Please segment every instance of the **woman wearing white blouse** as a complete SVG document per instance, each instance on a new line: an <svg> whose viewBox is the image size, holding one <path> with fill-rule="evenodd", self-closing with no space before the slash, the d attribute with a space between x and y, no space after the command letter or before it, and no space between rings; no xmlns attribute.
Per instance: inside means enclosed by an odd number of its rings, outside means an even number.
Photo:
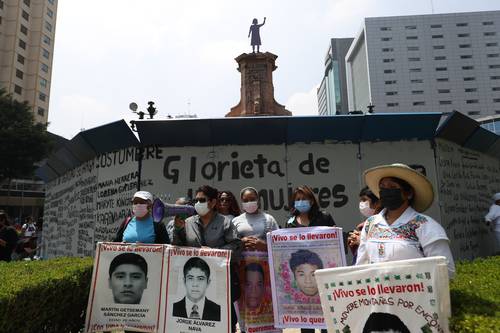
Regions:
<svg viewBox="0 0 500 333"><path fill-rule="evenodd" d="M432 218L421 213L430 207L434 198L433 186L428 179L420 173L403 164L393 164L380 166L367 170L364 174L365 182L375 195L379 197L384 208L381 212L367 219L361 233L361 241L358 251L356 265L363 264L437 256L445 256L448 261L448 270L450 278L454 275L455 267L449 244L449 240L443 227Z"/></svg>

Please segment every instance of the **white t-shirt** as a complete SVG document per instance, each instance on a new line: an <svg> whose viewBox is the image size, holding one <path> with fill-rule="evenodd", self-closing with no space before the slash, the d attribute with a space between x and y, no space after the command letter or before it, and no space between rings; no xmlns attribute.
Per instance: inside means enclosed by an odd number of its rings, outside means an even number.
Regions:
<svg viewBox="0 0 500 333"><path fill-rule="evenodd" d="M500 206L495 204L493 204L490 208L488 213L485 217L485 220L492 223L495 227L495 231L500 232Z"/></svg>
<svg viewBox="0 0 500 333"><path fill-rule="evenodd" d="M382 210L379 214L369 217L365 223L361 235L356 264L365 264L418 258L434 256L445 256L448 260L448 269L451 277L455 270L451 251L449 248L449 240L443 227L430 217L417 212L409 206L400 217L390 225L386 222L385 215L386 209Z"/></svg>
<svg viewBox="0 0 500 333"><path fill-rule="evenodd" d="M25 230L24 233L24 237L31 237L35 236L36 230L35 224L33 223L26 223L21 228Z"/></svg>
<svg viewBox="0 0 500 333"><path fill-rule="evenodd" d="M271 231L279 229L279 227L274 217L269 214L263 212L259 212L256 214L252 214L244 213L234 218L232 222L235 226L237 230L238 236L241 238L249 236L253 236L266 241L266 234Z"/></svg>

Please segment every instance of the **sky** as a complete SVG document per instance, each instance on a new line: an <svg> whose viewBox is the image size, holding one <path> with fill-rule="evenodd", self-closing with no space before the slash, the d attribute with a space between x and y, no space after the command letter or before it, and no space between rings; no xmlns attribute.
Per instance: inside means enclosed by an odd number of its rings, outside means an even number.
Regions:
<svg viewBox="0 0 500 333"><path fill-rule="evenodd" d="M267 16L266 24L260 29L262 42L261 51L277 54L277 70L273 73L276 102L283 104L295 115L317 115L316 90L324 75L324 61L330 38L355 37L360 30L365 17L371 17L493 10L500 10L499 0L310 0L181 0L60 0L58 6L53 68L49 112L49 131L70 139L81 131L122 119L129 120L137 117L128 109L131 102L137 103L140 110L146 110L148 101L154 101L158 111L157 119L167 119L167 115L195 114L200 118L221 118L240 101L240 77L234 57L251 52L250 39L246 37L253 18L262 19Z"/></svg>

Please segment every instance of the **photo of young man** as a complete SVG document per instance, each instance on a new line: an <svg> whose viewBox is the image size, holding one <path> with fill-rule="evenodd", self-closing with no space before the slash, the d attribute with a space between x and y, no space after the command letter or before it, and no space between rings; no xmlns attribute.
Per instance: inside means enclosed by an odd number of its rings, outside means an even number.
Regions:
<svg viewBox="0 0 500 333"><path fill-rule="evenodd" d="M148 280L147 276L148 270L148 266L146 260L140 255L133 253L123 253L116 256L111 262L109 268L109 287L112 291L114 302L118 304L140 304L144 290L147 288Z"/></svg>
<svg viewBox="0 0 500 333"><path fill-rule="evenodd" d="M206 291L210 284L210 269L208 264L202 259L198 257L193 257L186 261L183 270L183 280L186 291L185 297L181 300L173 304L173 308L172 315L176 317L214 321L220 321L221 315L221 307L217 304L206 297Z"/></svg>
<svg viewBox="0 0 500 333"><path fill-rule="evenodd" d="M258 309L262 303L265 294L264 275L264 270L260 264L256 263L251 263L245 266L245 273L244 290L245 304L248 310L254 311Z"/></svg>
<svg viewBox="0 0 500 333"><path fill-rule="evenodd" d="M289 262L290 268L293 273L297 287L305 296L316 296L318 293L318 289L314 274L315 270L323 268L323 263L317 253L307 250L298 250L292 254Z"/></svg>

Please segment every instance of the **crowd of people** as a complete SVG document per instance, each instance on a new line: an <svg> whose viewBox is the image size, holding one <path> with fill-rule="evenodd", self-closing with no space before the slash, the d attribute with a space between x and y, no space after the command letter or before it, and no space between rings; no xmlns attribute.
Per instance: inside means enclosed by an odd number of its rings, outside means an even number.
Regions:
<svg viewBox="0 0 500 333"><path fill-rule="evenodd" d="M280 227L275 218L261 209L258 188L244 187L237 198L231 191L216 189L205 184L196 190L194 198L177 198L175 205L193 205L196 215L177 214L170 220L158 223L153 220L153 195L145 190L134 193L132 200L132 214L122 222L113 240L117 242L136 243L169 244L180 246L226 249L231 251L231 299L233 305L240 297L242 288L256 291L255 285L263 281L263 268L250 267L246 273L253 277L248 281L254 285L241 287L238 276L241 251L267 251L266 234ZM359 206L360 220L351 222L353 230L345 234L346 247L353 255L352 265L358 265L435 256L444 256L447 260L449 277L453 277L455 268L449 240L443 227L431 217L423 214L434 202L434 190L423 169L400 164L392 164L371 168L364 172L365 187L359 192ZM0 210L0 260L9 261L16 259L36 259L37 242L41 229L29 216L19 230L12 226L6 213ZM290 218L282 226L289 228L328 226L332 227L336 224L331 214L320 209L314 190L305 184L294 189L289 200ZM319 292L314 278L314 271L323 267L321 259L313 257L306 248L293 254L289 264L296 284L305 295L313 296ZM494 228L498 246L500 242L500 192L493 196L493 203L484 220ZM233 333L238 319L234 305L230 311ZM302 329L302 333L310 333L313 329ZM191 304L196 300L185 300Z"/></svg>
<svg viewBox="0 0 500 333"><path fill-rule="evenodd" d="M402 164L394 164L371 168L364 173L364 179L367 186L360 191L359 211L364 220L353 222L354 229L347 237L347 245L354 257L352 264L356 265L433 256L443 256L447 257L449 276L453 276L455 269L448 238L442 226L432 218L422 213L432 205L434 198L434 191L431 182L421 172ZM191 217L177 216L165 223L153 223L152 212L153 197L149 192L141 191L137 192L132 199L134 216L125 220L113 241L133 243L158 243L194 247L205 247L232 250L231 275L231 298L234 303L240 296L240 287L237 275L241 251L267 251L266 234L280 227L273 216L261 210L258 190L253 187L245 187L240 191L238 199L228 190L219 191L207 184L198 188L193 199L179 198L176 204L193 204L197 214ZM289 204L291 216L284 226L288 228L324 226L335 226L335 222L330 213L321 210L313 190L307 184L296 188L292 193ZM299 253L294 261L295 280L308 292L318 292L315 284L313 271L307 272L303 269L296 273L298 267L307 264L312 267L321 268L322 264L305 262L305 254ZM234 332L236 323L236 315L234 307L232 311L232 324ZM302 329L303 333L313 332L309 329Z"/></svg>
<svg viewBox="0 0 500 333"><path fill-rule="evenodd" d="M33 218L29 216L26 217L23 224L18 223L14 224L11 222L6 212L0 209L0 261L5 261L9 262L13 260L30 260L39 258L39 251L38 240L41 234L42 229L40 223L35 223Z"/></svg>

